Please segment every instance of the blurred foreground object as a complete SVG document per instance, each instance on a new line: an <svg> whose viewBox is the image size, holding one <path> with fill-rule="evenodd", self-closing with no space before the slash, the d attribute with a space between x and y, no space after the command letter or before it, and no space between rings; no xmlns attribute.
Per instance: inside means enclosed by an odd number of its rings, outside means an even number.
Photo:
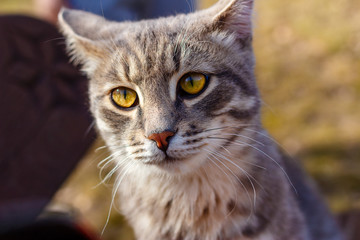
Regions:
<svg viewBox="0 0 360 240"><path fill-rule="evenodd" d="M344 240L359 240L360 238L360 210L350 210L350 211L340 214L338 218L338 221L343 231L345 236L347 236L348 237Z"/></svg>
<svg viewBox="0 0 360 240"><path fill-rule="evenodd" d="M91 118L87 110L86 101L86 78L80 75L79 71L70 64L64 49L65 45L62 37L54 26L44 22L27 17L15 16L1 16L0 22L0 126L0 233L18 227L24 226L34 221L76 165L95 138L95 134L91 127Z"/></svg>
<svg viewBox="0 0 360 240"><path fill-rule="evenodd" d="M57 21L57 15L60 10L62 6L68 6L67 1L63 0L34 0L34 9L36 14L42 19L55 24Z"/></svg>
<svg viewBox="0 0 360 240"><path fill-rule="evenodd" d="M0 239L5 240L98 240L95 234L90 231L82 226L65 219L49 219L47 220L41 220L18 229L12 230L6 233L0 235Z"/></svg>
<svg viewBox="0 0 360 240"><path fill-rule="evenodd" d="M134 20L154 18L171 15L178 13L184 13L194 11L196 8L195 0L175 0L177 1L162 0L94 0L34 0L34 9L38 17L52 23L56 23L58 13L62 6L90 12L102 16L107 19L117 21Z"/></svg>

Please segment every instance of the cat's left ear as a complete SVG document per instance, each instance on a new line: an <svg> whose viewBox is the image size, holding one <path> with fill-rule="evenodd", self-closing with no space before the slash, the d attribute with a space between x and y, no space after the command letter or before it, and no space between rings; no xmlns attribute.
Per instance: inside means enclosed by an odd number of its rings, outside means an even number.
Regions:
<svg viewBox="0 0 360 240"><path fill-rule="evenodd" d="M252 18L253 4L253 0L221 0L210 9L216 14L213 18L212 24L214 29L220 29L229 31L235 33L238 37L246 39L251 38L252 34Z"/></svg>
<svg viewBox="0 0 360 240"><path fill-rule="evenodd" d="M62 8L58 16L59 24L62 31L66 38L67 47L69 51L76 63L80 63L83 65L83 69L89 74L95 69L97 65L106 54L107 48L104 40L106 37L106 31L111 23L99 16L82 11Z"/></svg>

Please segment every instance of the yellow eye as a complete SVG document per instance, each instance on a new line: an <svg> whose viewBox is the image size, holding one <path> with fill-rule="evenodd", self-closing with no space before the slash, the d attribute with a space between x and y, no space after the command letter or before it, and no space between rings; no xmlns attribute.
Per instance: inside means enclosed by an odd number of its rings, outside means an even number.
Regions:
<svg viewBox="0 0 360 240"><path fill-rule="evenodd" d="M119 106L124 108L128 108L131 107L135 105L137 101L137 95L135 91L128 88L122 87L121 87L114 89L111 93L111 98L115 104Z"/></svg>
<svg viewBox="0 0 360 240"><path fill-rule="evenodd" d="M196 94L200 92L205 86L207 78L207 76L203 74L199 73L190 73L181 78L180 83L181 88L187 93L190 94Z"/></svg>

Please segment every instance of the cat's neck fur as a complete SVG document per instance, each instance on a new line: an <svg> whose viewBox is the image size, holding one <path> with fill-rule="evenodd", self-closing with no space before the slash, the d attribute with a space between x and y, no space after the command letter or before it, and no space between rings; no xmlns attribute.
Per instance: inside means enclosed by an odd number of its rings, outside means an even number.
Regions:
<svg viewBox="0 0 360 240"><path fill-rule="evenodd" d="M250 239L282 239L308 239L305 231L299 231L304 220L301 214L293 208L295 191L292 187L283 169L281 159L277 152L276 148L271 141L266 141L261 137L263 144L252 144L246 148L240 149L224 149L215 154L225 156L229 161L214 162L201 168L194 174L172 176L161 174L155 169L149 172L149 166L139 166L133 171L129 168L128 177L124 178L119 191L122 200L121 209L128 217L133 226L139 239ZM283 225L298 230L285 233L278 228ZM262 131L251 135L254 140L266 133ZM271 232L278 232L275 237Z"/></svg>

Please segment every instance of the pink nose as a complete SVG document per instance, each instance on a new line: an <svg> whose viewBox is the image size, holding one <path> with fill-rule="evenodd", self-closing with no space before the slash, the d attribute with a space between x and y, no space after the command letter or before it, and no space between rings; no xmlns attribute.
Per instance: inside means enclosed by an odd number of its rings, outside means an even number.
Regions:
<svg viewBox="0 0 360 240"><path fill-rule="evenodd" d="M163 151L165 152L167 150L168 146L168 142L171 136L172 137L175 133L171 131L163 131L165 132L158 133L154 133L149 136L148 139L152 140L156 142L158 148Z"/></svg>

